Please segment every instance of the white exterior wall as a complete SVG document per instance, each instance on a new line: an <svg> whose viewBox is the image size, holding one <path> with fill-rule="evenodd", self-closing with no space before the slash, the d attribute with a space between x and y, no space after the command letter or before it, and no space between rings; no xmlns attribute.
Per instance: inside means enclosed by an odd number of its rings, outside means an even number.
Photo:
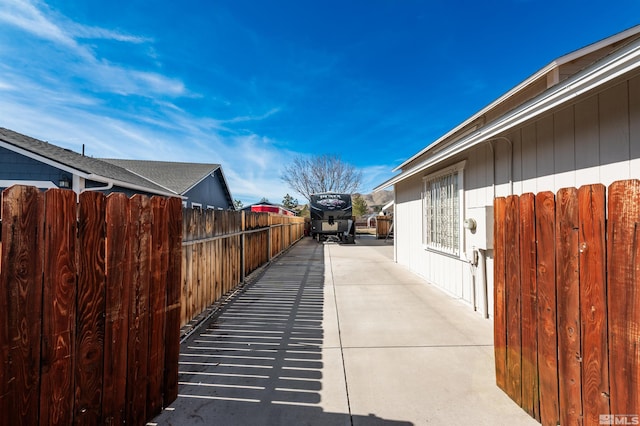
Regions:
<svg viewBox="0 0 640 426"><path fill-rule="evenodd" d="M396 258L398 262L405 265L431 283L453 296L469 303L471 302L471 287L467 275L470 275L469 265L454 256L440 254L423 248L422 233L422 205L421 194L423 185L421 175L403 182L396 186L396 202L394 222L394 241L396 245Z"/></svg>
<svg viewBox="0 0 640 426"><path fill-rule="evenodd" d="M607 186L617 180L640 178L640 76L613 86L598 94L591 96L519 129L509 136L514 145L513 162L514 179L513 192L517 194L551 191L556 192L562 188L601 183ZM497 196L509 195L507 185L497 180ZM500 160L508 161L507 153L501 152Z"/></svg>
<svg viewBox="0 0 640 426"><path fill-rule="evenodd" d="M640 178L640 75L612 86L601 92L581 99L573 104L517 129L506 136L510 141L501 138L485 143L443 163L441 167L432 168L396 184L396 216L394 220L397 262L405 265L434 285L450 294L467 302L481 312L484 308L483 294L485 287L488 295L488 314L493 315L493 253L491 249L480 252L486 255L487 283L484 287L482 271L476 271L474 283L471 265L463 260L424 249L422 245L422 177L461 160L467 160L464 172L464 217L477 216L481 206L492 206L494 196L518 195L529 192L556 191L562 188L601 183L607 186L617 180ZM477 239L466 230L462 249L470 256Z"/></svg>

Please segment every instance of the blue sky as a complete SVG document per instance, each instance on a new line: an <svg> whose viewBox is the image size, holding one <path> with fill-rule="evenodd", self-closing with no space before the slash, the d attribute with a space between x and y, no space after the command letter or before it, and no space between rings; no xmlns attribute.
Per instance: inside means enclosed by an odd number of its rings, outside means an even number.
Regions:
<svg viewBox="0 0 640 426"><path fill-rule="evenodd" d="M247 204L264 197L279 203L287 192L298 196L280 180L283 165L294 155L336 154L364 172L361 192L367 192L393 175L391 169L558 57L640 23L640 1L632 0L606 2L513 0L509 1L325 0L321 1L193 0L109 0L0 0L0 126L80 152L84 143L90 156L156 160L221 163L233 196Z"/></svg>

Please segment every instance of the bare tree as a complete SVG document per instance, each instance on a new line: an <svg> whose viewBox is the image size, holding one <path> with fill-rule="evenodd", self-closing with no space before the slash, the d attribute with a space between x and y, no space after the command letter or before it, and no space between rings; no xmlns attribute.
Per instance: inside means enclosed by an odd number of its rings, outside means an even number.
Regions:
<svg viewBox="0 0 640 426"><path fill-rule="evenodd" d="M353 166L342 161L340 157L336 155L330 155L325 154L311 157L296 156L291 163L285 166L284 173L281 178L285 182L293 189L310 201L310 194L325 192L350 193L355 192L361 184L362 173Z"/></svg>

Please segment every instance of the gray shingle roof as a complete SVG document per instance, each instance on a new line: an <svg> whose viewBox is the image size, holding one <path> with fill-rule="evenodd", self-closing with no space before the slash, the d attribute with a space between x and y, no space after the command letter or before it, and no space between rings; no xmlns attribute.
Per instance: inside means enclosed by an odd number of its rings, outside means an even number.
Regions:
<svg viewBox="0 0 640 426"><path fill-rule="evenodd" d="M102 160L118 166L149 179L154 182L179 194L184 194L192 187L217 170L221 166L218 164L194 163L172 162L133 160L111 159L104 159Z"/></svg>
<svg viewBox="0 0 640 426"><path fill-rule="evenodd" d="M120 186L131 186L152 193L167 195L170 191L144 177L127 170L115 164L94 158L85 156L70 150L0 127L0 141L4 142L57 163L86 174L89 179L100 181L115 181Z"/></svg>

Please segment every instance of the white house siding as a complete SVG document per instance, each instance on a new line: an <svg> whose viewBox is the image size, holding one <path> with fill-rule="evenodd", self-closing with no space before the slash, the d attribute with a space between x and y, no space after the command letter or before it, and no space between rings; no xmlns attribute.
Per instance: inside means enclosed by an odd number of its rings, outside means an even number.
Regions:
<svg viewBox="0 0 640 426"><path fill-rule="evenodd" d="M470 303L472 299L469 279L464 277L470 274L469 265L454 257L440 254L424 249L422 242L422 202L421 198L422 186L422 179L419 175L398 184L396 188L396 200L394 222L394 235L396 247L396 260L441 289L453 296L464 300Z"/></svg>
<svg viewBox="0 0 640 426"><path fill-rule="evenodd" d="M619 179L640 178L640 76L612 86L601 92L579 100L575 103L523 127L508 135L514 145L513 164L513 193L518 194L530 192L556 191L565 187L579 187L586 184L601 183L607 186ZM496 192L498 196L509 195L509 189L501 179L497 179ZM508 160L507 154L501 151L499 161Z"/></svg>
<svg viewBox="0 0 640 426"><path fill-rule="evenodd" d="M469 302L481 302L483 286L477 274L475 300L472 294L473 284L470 265L463 260L425 250L422 245L422 177L463 159L467 160L464 172L464 202L465 216L478 213L474 208L492 205L494 196L550 191L555 192L564 187L578 187L588 184L601 183L607 186L617 180L640 178L640 76L634 76L623 81L612 84L599 93L585 96L564 107L532 122L524 124L506 136L510 141L500 138L485 143L443 163L441 167L432 168L396 184L396 208L395 229L396 259L435 285L454 296ZM488 313L493 313L493 251L486 250ZM471 247L467 230L463 249L469 254Z"/></svg>

